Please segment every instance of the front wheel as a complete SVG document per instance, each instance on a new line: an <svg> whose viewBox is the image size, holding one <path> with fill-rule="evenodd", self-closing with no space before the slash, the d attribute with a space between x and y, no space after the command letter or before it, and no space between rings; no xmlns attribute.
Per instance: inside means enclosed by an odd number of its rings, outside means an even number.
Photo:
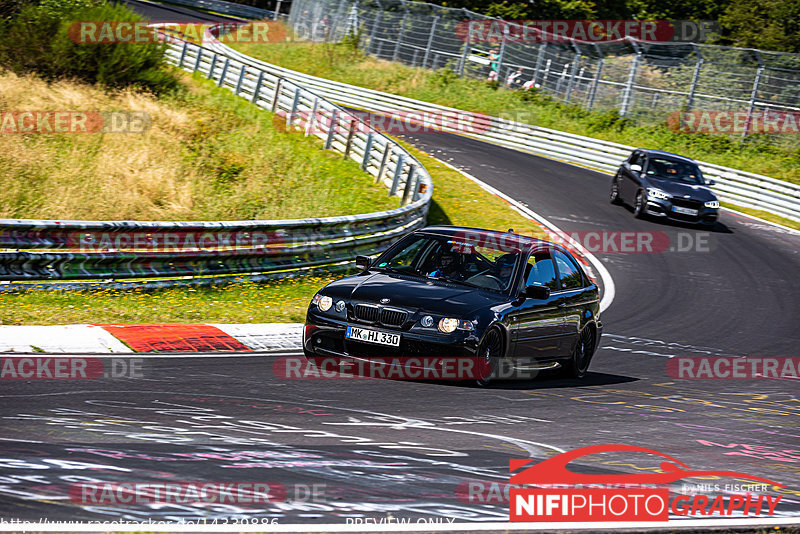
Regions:
<svg viewBox="0 0 800 534"><path fill-rule="evenodd" d="M642 191L639 191L637 194L634 206L634 217L642 220L645 216L645 205L646 207L644 196Z"/></svg>
<svg viewBox="0 0 800 534"><path fill-rule="evenodd" d="M586 326L581 333L578 341L567 363L564 368L564 375L568 377L580 379L585 377L594 351L595 339L594 329L590 326Z"/></svg>
<svg viewBox="0 0 800 534"><path fill-rule="evenodd" d="M503 354L503 337L501 331L496 327L492 327L485 335L479 346L477 354L480 359L478 365L478 376L476 383L478 386L485 387L489 385L493 379L497 378L497 374Z"/></svg>

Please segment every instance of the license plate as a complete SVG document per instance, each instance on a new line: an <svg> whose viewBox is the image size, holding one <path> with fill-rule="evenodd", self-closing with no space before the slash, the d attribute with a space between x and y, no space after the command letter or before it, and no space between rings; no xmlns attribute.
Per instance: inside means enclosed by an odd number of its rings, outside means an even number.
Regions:
<svg viewBox="0 0 800 534"><path fill-rule="evenodd" d="M677 206L673 206L673 211L677 213L688 215L695 216L698 214L698 210L681 207Z"/></svg>
<svg viewBox="0 0 800 534"><path fill-rule="evenodd" d="M346 338L364 342L371 343L393 346L399 346L400 342L400 335L398 334L350 326L348 326L346 330Z"/></svg>

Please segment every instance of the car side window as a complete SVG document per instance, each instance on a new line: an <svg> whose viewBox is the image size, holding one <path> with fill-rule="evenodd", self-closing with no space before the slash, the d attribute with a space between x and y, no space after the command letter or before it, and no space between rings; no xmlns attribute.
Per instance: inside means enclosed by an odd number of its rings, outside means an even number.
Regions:
<svg viewBox="0 0 800 534"><path fill-rule="evenodd" d="M555 251L554 256L556 264L557 264L561 287L560 289L574 289L583 287L583 280L580 269L571 257L559 251Z"/></svg>
<svg viewBox="0 0 800 534"><path fill-rule="evenodd" d="M638 164L639 165L643 165L644 159L643 154L638 152L634 152L631 156L629 160L630 165Z"/></svg>
<svg viewBox="0 0 800 534"><path fill-rule="evenodd" d="M552 291L558 290L557 280L554 266L552 258L549 253L541 252L543 253L534 253L529 259L526 268L526 286L535 285L546 286Z"/></svg>

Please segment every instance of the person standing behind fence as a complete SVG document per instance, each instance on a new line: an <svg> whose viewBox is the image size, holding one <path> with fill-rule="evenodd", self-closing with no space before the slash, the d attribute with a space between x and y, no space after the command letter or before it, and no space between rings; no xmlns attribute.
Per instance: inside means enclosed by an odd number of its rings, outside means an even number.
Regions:
<svg viewBox="0 0 800 534"><path fill-rule="evenodd" d="M495 81L498 79L499 61L499 53L497 49L492 49L489 54L490 66L490 70L488 78L488 81Z"/></svg>

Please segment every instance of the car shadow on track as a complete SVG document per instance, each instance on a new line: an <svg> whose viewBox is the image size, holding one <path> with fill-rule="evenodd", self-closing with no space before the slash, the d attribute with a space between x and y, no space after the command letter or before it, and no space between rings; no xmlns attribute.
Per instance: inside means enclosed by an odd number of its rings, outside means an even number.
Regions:
<svg viewBox="0 0 800 534"><path fill-rule="evenodd" d="M667 227L686 229L692 229L704 232L721 233L730 234L735 233L728 226L719 220L712 226L707 226L678 221L670 219L651 216L647 216L641 220L654 224ZM633 216L634 207L624 204L623 208Z"/></svg>
<svg viewBox="0 0 800 534"><path fill-rule="evenodd" d="M536 389L571 388L580 388L592 386L603 386L634 382L640 379L621 375L593 372L588 372L584 378L580 379L556 377L548 376L544 374L542 376L532 380L518 380L514 381L508 380L492 382L487 386L481 386L489 389L511 389L515 390Z"/></svg>

